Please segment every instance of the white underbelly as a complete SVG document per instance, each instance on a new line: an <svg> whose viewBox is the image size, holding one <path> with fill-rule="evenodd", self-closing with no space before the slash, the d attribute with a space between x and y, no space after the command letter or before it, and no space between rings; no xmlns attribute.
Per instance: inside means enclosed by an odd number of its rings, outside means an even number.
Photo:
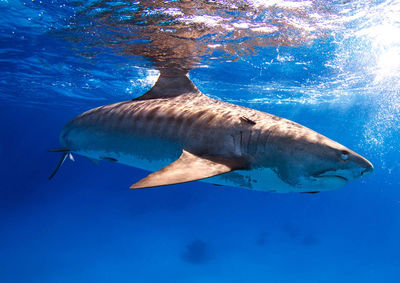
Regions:
<svg viewBox="0 0 400 283"><path fill-rule="evenodd" d="M252 190L271 192L285 193L297 191L296 188L284 182L278 177L274 171L269 168L260 168L262 169L246 170L239 170L213 177L201 180L205 182L219 185L244 188ZM113 161L123 164L149 171L153 172L157 171L178 159L176 158L168 158L155 160L151 159L145 159L134 156L136 155L122 154L117 152L103 151L91 151L76 151L77 154L85 156L92 159L99 160Z"/></svg>
<svg viewBox="0 0 400 283"><path fill-rule="evenodd" d="M93 151L87 150L89 151L75 151L77 154L96 160L113 161L130 166L154 172L159 170L164 167L176 160L172 158L156 159L158 160L152 159L148 159L140 158L134 155L128 154L123 154L118 152L102 151Z"/></svg>
<svg viewBox="0 0 400 283"><path fill-rule="evenodd" d="M259 168L261 169L245 170L239 170L228 173L210 178L203 181L215 184L228 186L239 187L248 189L261 191L283 193L294 192L298 191L296 188L282 181L272 169L268 168Z"/></svg>

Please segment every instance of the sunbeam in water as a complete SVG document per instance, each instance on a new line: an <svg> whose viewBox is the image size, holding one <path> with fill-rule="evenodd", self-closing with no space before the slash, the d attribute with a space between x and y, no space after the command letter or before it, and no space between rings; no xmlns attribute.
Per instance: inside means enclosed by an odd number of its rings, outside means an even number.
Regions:
<svg viewBox="0 0 400 283"><path fill-rule="evenodd" d="M400 131L400 0L363 1L359 0L309 1L290 0L130 1L0 0L0 148L2 184L0 188L0 282L365 282L399 283L400 225ZM47 180L57 163L57 154L46 151L59 146L58 137L62 127L79 114L96 107L136 99L151 89L158 80L169 79L186 72L198 90L213 99L265 112L294 121L346 146L366 157L374 164L374 173L349 183L341 189L317 194L276 194L201 182L129 191L129 186L147 176L151 172L118 164L123 156L111 150L97 156L100 161L75 156L75 162L67 159L53 180ZM105 134L119 124L105 118L117 115L115 109L105 107L106 114L97 118L107 129L89 126L91 119L75 121L82 130L93 134L88 143L91 148L98 146L108 137L110 148L122 144L139 155L149 151L160 158L171 153L151 139L132 149L121 136ZM266 121L228 111L224 117L236 123L233 129L257 127ZM330 178L340 185L348 178L359 176L325 175L335 169L330 166L309 174L309 180ZM274 172L295 186L305 180L289 174L288 168L276 158ZM127 133L169 111L157 112L166 105L159 103L142 121L124 129ZM168 123L156 123L139 131L142 135L162 124L163 136L176 130L178 123L171 118ZM207 106L194 99L173 106L194 113ZM292 160L304 148L299 139L292 142L293 150L286 155ZM303 174L310 156L302 155L295 169ZM286 146L273 135L265 143L281 150ZM336 157L342 166L352 157L341 151ZM193 141L204 141L204 132L187 127L197 139ZM229 140L243 145L243 130ZM186 175L201 175L213 166L205 166ZM210 136L207 148L212 148L221 130ZM243 185L249 184L249 179L234 175L233 180ZM166 88L160 88L157 95L165 95ZM208 162L227 162L208 157ZM168 160L159 158L158 162L168 165ZM194 120L182 119L182 125ZM262 184L271 185L264 177ZM250 152L258 147L247 146Z"/></svg>

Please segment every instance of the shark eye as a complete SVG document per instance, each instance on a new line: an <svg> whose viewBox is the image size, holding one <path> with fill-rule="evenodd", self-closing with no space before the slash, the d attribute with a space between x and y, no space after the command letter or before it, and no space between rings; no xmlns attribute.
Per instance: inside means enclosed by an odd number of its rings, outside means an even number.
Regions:
<svg viewBox="0 0 400 283"><path fill-rule="evenodd" d="M340 156L343 161L349 160L348 159L349 155L346 151L342 151Z"/></svg>

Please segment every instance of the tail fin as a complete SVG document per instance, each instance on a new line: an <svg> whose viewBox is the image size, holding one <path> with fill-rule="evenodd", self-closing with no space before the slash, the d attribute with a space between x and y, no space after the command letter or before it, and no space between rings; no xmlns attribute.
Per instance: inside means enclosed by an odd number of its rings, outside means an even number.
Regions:
<svg viewBox="0 0 400 283"><path fill-rule="evenodd" d="M48 152L62 152L62 155L58 163L56 168L55 169L49 177L48 179L51 180L57 172L64 162L69 155L72 161L73 159L71 153L70 155L70 150L67 148L59 148L61 149L48 150Z"/></svg>
<svg viewBox="0 0 400 283"><path fill-rule="evenodd" d="M56 149L52 149L47 151L50 152L64 152L62 153L67 152L68 152L71 150L68 148L60 148Z"/></svg>

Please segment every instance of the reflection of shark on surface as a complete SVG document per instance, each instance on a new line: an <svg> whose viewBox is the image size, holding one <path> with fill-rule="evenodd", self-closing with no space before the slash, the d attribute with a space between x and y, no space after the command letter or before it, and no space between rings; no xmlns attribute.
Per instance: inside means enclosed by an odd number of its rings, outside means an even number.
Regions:
<svg viewBox="0 0 400 283"><path fill-rule="evenodd" d="M131 185L131 188L144 188L175 184L198 180L203 180L211 183L272 192L312 192L335 189L373 170L372 164L363 157L343 146L297 123L266 113L240 106L212 99L201 93L184 73L172 74L163 71L153 88L142 96L129 101L117 103L92 109L76 117L65 126L60 135L63 156L51 178L71 152L96 160L113 161L156 172Z"/></svg>

